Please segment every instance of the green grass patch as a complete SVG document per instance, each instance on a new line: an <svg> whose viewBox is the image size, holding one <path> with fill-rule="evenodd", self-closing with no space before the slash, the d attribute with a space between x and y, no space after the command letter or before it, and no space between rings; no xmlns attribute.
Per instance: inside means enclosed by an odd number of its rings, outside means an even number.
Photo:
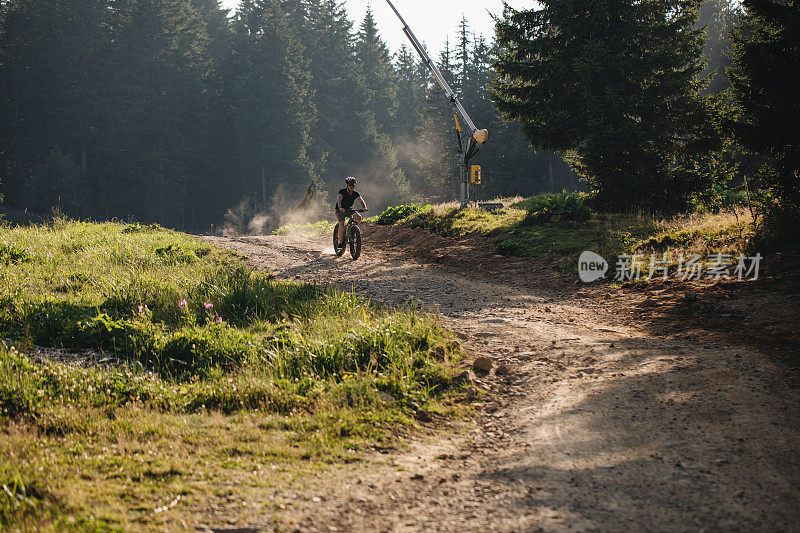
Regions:
<svg viewBox="0 0 800 533"><path fill-rule="evenodd" d="M355 460L359 449L394 441L397 430L413 424L417 411L448 413L458 410L453 401L463 393L457 378L457 364L464 355L453 338L434 318L410 309L390 309L326 286L277 280L246 267L241 257L185 235L153 227L128 231L129 226L61 221L48 226L0 227L0 245L25 259L4 263L0 289L0 338L10 339L16 347L0 346L0 464L14 467L0 472L0 482L8 488L0 500L0 521L24 528L79 529L178 527L152 511L178 495L203 502L220 482L240 486L245 478L265 489L259 469L277 465L288 473L318 465ZM90 350L107 364L69 364L54 355ZM242 494L260 493L247 482L241 487ZM47 355L34 357L36 345Z"/></svg>
<svg viewBox="0 0 800 533"><path fill-rule="evenodd" d="M387 208L379 215L368 220L379 225L391 225L414 214L424 211L430 208L429 204L425 206L417 204L406 204Z"/></svg>
<svg viewBox="0 0 800 533"><path fill-rule="evenodd" d="M475 208L459 209L451 205L430 206L397 219L394 223L405 227L420 228L445 236L460 237L471 235L483 235L495 253L508 256L535 257L551 255L577 257L583 250L592 250L611 260L621 254L666 254L677 257L681 253L737 253L745 249L752 236L752 217L739 205L722 212L662 217L644 213L596 213L589 208L582 193L564 193L553 195L542 195L524 199L517 198L503 201L506 207L495 211L487 211Z"/></svg>

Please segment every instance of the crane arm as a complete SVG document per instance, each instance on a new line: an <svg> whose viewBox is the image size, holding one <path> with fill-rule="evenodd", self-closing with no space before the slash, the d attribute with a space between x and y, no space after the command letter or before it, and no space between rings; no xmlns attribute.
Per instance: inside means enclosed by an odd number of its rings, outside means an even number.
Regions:
<svg viewBox="0 0 800 533"><path fill-rule="evenodd" d="M426 66L431 72L439 85L458 112L469 131L469 135L480 144L486 141L487 135L486 130L478 130L458 99L455 93L444 78L437 66L430 58L400 14L390 0L386 0L403 25L403 31Z"/></svg>

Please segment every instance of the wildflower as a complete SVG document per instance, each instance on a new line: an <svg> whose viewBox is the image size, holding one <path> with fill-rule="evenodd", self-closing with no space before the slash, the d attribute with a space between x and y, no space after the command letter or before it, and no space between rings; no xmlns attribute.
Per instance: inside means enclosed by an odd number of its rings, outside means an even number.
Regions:
<svg viewBox="0 0 800 533"><path fill-rule="evenodd" d="M46 255L47 259L52 258L52 254L49 250Z"/></svg>
<svg viewBox="0 0 800 533"><path fill-rule="evenodd" d="M204 303L205 310L211 310L213 308L213 304L209 302Z"/></svg>
<svg viewBox="0 0 800 533"><path fill-rule="evenodd" d="M216 322L218 323L222 323L223 321L221 317L219 316L217 316Z"/></svg>
<svg viewBox="0 0 800 533"><path fill-rule="evenodd" d="M179 302L179 307L183 313L184 313L188 312L188 304L185 298Z"/></svg>

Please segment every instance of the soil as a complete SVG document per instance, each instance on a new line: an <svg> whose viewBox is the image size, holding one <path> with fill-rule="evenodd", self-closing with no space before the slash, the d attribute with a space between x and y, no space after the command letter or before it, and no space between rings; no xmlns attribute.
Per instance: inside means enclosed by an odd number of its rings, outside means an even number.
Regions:
<svg viewBox="0 0 800 533"><path fill-rule="evenodd" d="M800 399L798 277L783 257L770 257L767 271L760 281L728 283L655 283L583 285L568 269L569 258L524 259L495 256L480 238L446 239L423 231L363 225L364 251L357 261L334 255L329 237L294 235L207 239L247 256L252 265L281 277L335 284L386 303L414 305L439 314L444 324L459 335L472 361L485 356L493 366L489 373L470 371L474 388L487 391L475 400L475 416L461 424L422 418L426 432L407 437L406 448L378 451L363 464L351 466L284 498L291 503L274 516L237 523L238 530L283 529L306 531L542 531L651 530L800 531ZM219 518L211 515L204 526L213 529Z"/></svg>

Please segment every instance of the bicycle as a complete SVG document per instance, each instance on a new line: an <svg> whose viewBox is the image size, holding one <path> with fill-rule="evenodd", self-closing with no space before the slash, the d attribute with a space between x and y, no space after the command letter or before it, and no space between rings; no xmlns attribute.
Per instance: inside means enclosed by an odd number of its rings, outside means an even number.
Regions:
<svg viewBox="0 0 800 533"><path fill-rule="evenodd" d="M350 251L353 261L359 258L361 251L361 237L360 230L357 223L352 215L356 212L364 212L368 209L346 209L345 216L350 218L345 225L344 239L341 247L338 246L338 234L339 222L335 225L333 233L333 247L337 256L342 256L345 251L347 242L349 243Z"/></svg>

